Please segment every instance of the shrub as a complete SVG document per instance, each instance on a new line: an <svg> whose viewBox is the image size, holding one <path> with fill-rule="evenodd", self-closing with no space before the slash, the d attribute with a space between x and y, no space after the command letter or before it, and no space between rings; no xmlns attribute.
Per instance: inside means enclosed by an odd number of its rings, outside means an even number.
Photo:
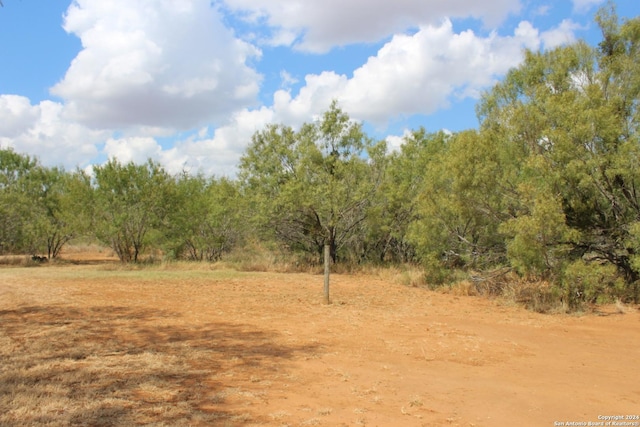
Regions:
<svg viewBox="0 0 640 427"><path fill-rule="evenodd" d="M586 262L583 260L578 260L568 265L564 270L561 282L563 302L567 305L570 310L578 310L583 308L585 303L591 303L589 304L611 302L617 298L624 297L625 287L624 280L617 273L616 267L610 264L604 264L593 262Z"/></svg>
<svg viewBox="0 0 640 427"><path fill-rule="evenodd" d="M518 283L513 289L513 299L519 304L530 310L541 313L547 313L559 309L562 304L561 292L558 287L546 281L530 281L526 280Z"/></svg>

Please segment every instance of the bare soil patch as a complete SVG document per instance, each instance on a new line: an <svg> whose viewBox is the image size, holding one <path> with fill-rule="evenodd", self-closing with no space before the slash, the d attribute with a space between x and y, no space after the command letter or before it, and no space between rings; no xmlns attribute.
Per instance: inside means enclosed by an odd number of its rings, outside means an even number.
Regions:
<svg viewBox="0 0 640 427"><path fill-rule="evenodd" d="M635 307L627 307L625 315L613 306L603 308L600 313L580 316L538 314L477 297L460 297L397 285L380 277L332 275L333 305L322 305L322 276L305 274L247 273L225 271L154 269L131 271L108 265L48 265L34 268L0 268L0 426L132 425L211 426L552 426L555 422L598 421L598 416L640 413L640 315Z"/></svg>

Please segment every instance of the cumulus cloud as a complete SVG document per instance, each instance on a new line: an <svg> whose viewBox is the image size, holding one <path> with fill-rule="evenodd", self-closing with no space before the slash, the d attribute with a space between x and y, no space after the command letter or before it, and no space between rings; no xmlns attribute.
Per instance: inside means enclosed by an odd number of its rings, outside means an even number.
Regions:
<svg viewBox="0 0 640 427"><path fill-rule="evenodd" d="M95 157L99 153L96 144L105 139L106 133L92 130L84 126L67 120L63 115L64 108L62 104L50 101L43 101L36 105L32 105L27 97L12 95L0 95L0 117L4 117L0 124L0 148L12 148L18 152L36 156L47 166L62 165L70 168L87 165L89 160Z"/></svg>
<svg viewBox="0 0 640 427"><path fill-rule="evenodd" d="M411 137L411 132L409 129L405 129L402 135L389 135L385 138L387 145L387 150L391 152L399 152L401 148L404 144L407 138Z"/></svg>
<svg viewBox="0 0 640 427"><path fill-rule="evenodd" d="M397 0L392 2L387 0L286 0L277 2L272 0L224 0L225 4L232 10L244 17L248 22L259 23L267 22L272 29L271 42L276 43L294 44L297 49L314 52L325 52L334 47L360 42L374 42L379 41L391 34L402 32L420 25L435 24L445 17L456 18L475 18L483 20L487 26L492 27L504 20L509 14L518 12L520 8L520 0L494 0L490 2L480 2L473 0Z"/></svg>
<svg viewBox="0 0 640 427"><path fill-rule="evenodd" d="M451 96L462 98L469 96L478 97L479 91L495 83L498 77L520 62L523 48L538 48L538 36L536 30L527 22L522 22L511 37L500 37L493 33L487 37L479 37L470 30L458 34L454 33L451 22L447 21L438 27L432 26L425 27L412 36L396 36L362 67L356 70L346 89L345 104L360 112L364 118L374 121L385 120L389 115L383 110L392 111L394 115L419 113L428 114L448 105Z"/></svg>
<svg viewBox="0 0 640 427"><path fill-rule="evenodd" d="M105 143L104 151L109 158L116 158L122 162L144 163L150 158L161 163L169 173L176 174L183 171L219 176L234 176L239 159L249 143L253 134L262 129L269 123L276 121L273 110L266 107L254 110L244 109L233 113L228 123L215 129L212 133L207 126L187 138L176 142L173 147L166 149L152 136L125 136L118 138L111 138Z"/></svg>
<svg viewBox="0 0 640 427"><path fill-rule="evenodd" d="M211 136L201 134L175 144L174 151L169 155L174 158L185 159L180 166L187 170L201 172L208 175L225 176L235 176L237 164L242 154L250 142L253 134L263 129L267 124L280 121L275 117L273 109L266 107L253 110L244 109L233 114L229 123L216 129ZM177 162L172 162L177 166Z"/></svg>
<svg viewBox="0 0 640 427"><path fill-rule="evenodd" d="M437 26L425 26L413 35L396 35L350 77L330 71L307 75L300 90L295 95L287 88L275 91L272 105L258 110L245 109L234 114L229 123L217 129L211 137L193 137L176 145L172 153L162 153L187 160L189 168L215 174L233 175L238 159L254 133L269 123L283 123L295 127L316 117L327 109L333 99L337 99L342 107L355 119L378 123L383 129L388 119L402 115L429 114L448 105L451 101L468 97L476 98L510 69L521 62L524 48L539 49L543 39L554 40L545 33L541 33L526 21L521 22L510 36L502 36L492 33L485 37L470 31L455 33L449 20ZM402 136L391 136L388 140L391 149L397 149L402 140Z"/></svg>
<svg viewBox="0 0 640 427"><path fill-rule="evenodd" d="M573 2L574 10L580 13L584 13L588 11L594 7L603 3L604 3L605 0L573 0Z"/></svg>
<svg viewBox="0 0 640 427"><path fill-rule="evenodd" d="M0 134L7 139L16 137L27 131L37 119L38 113L38 109L32 106L29 99L25 97L16 95L0 95L0 115L3 119L0 123Z"/></svg>
<svg viewBox="0 0 640 427"><path fill-rule="evenodd" d="M486 37L478 36L472 30L454 33L451 21L447 20L438 26L425 26L413 35L396 35L362 66L355 70L351 78L331 72L307 75L303 86L294 98L289 91L281 90L275 93L273 107L276 114L287 122L297 122L302 117L309 117L326 109L332 99L338 99L343 108L359 119L381 123L395 116L418 114L429 114L448 105L452 98L478 97L480 92L496 82L499 77L521 61L523 48L538 49L540 45L540 34L528 21L521 22L512 36L503 37L493 33Z"/></svg>
<svg viewBox="0 0 640 427"><path fill-rule="evenodd" d="M247 63L261 54L254 46L235 38L231 30L224 26L220 13L206 0L116 0L105 2L90 0L75 0L65 15L64 29L80 37L83 48L73 61L64 78L51 89L51 93L65 99L67 117L96 128L118 128L143 125L168 128L185 129L218 120L229 112L255 103L259 89L260 75Z"/></svg>
<svg viewBox="0 0 640 427"><path fill-rule="evenodd" d="M544 16L548 15L550 10L551 10L551 6L549 5L540 5L533 11L534 16Z"/></svg>
<svg viewBox="0 0 640 427"><path fill-rule="evenodd" d="M284 88L289 88L295 84L298 83L298 80L285 70L281 70L280 75L281 81L281 87Z"/></svg>
<svg viewBox="0 0 640 427"><path fill-rule="evenodd" d="M577 40L575 33L576 30L584 29L584 27L569 19L565 19L556 27L541 34L545 49L552 49L558 46L572 43Z"/></svg>
<svg viewBox="0 0 640 427"><path fill-rule="evenodd" d="M261 54L254 46L240 40L223 24L221 13L206 0L164 0L114 1L75 0L65 15L65 30L80 37L83 46L62 80L51 91L65 102L44 101L34 106L26 97L0 95L0 146L40 156L47 164L86 165L98 158L117 157L120 161L142 163L149 157L162 163L172 174L186 169L213 175L234 175L239 158L254 134L268 123L284 123L295 127L323 113L334 98L355 119L373 122L383 128L389 119L416 114L428 115L460 99L477 97L522 60L522 49L550 48L573 40L577 25L569 20L542 34L527 21L521 22L511 35L479 34L472 31L455 32L451 21L441 16L473 17L496 23L519 8L519 0L502 0L480 3L467 0L397 1L376 0L326 1L281 0L225 0L228 7L255 22L271 24L273 43L296 44L299 49L322 51L337 45L379 40L394 34L375 54L349 75L329 70L305 76L299 90L296 78L283 69L280 75L280 89L274 92L272 106L255 106L261 78L250 63ZM387 140L396 150L403 137L394 135ZM157 138L166 137L177 141L167 148ZM176 129L189 131L190 136L181 139L174 134Z"/></svg>
<svg viewBox="0 0 640 427"><path fill-rule="evenodd" d="M110 138L105 142L104 151L109 158L114 158L123 163L133 162L138 164L143 163L149 158L158 159L163 149L153 137L125 137L121 138Z"/></svg>

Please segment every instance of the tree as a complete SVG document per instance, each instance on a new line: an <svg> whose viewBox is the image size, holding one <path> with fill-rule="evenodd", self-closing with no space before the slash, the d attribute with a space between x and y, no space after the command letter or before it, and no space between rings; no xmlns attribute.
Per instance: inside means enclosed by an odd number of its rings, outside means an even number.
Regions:
<svg viewBox="0 0 640 427"><path fill-rule="evenodd" d="M240 241L242 235L240 213L241 200L236 183L227 179L206 179L200 175L194 177L184 174L177 180L176 191L176 207L169 215L169 223L170 245L175 255L198 261L217 261Z"/></svg>
<svg viewBox="0 0 640 427"><path fill-rule="evenodd" d="M240 175L245 191L251 197L258 224L267 232L293 250L300 250L325 257L325 267L330 258L335 264L338 260L342 249L350 243L366 219L370 201L382 178L381 164L384 157L385 148L383 143L376 144L365 135L360 124L354 122L334 102L318 122L304 124L298 132L286 126L271 125L254 135L251 143L241 160ZM324 297L328 303L328 291Z"/></svg>
<svg viewBox="0 0 640 427"><path fill-rule="evenodd" d="M420 218L419 207L420 195L423 191L429 165L443 148L448 138L444 132L428 133L422 128L405 137L399 151L388 155L385 170L384 179L377 195L378 199L372 207L373 213L369 216L367 227L370 250L381 263L388 258L397 262L408 262L417 261L416 246L410 237L410 227Z"/></svg>
<svg viewBox="0 0 640 427"><path fill-rule="evenodd" d="M30 203L27 192L28 177L38 165L37 160L28 156L16 153L11 149L0 149L0 253L20 253L29 251L29 242L27 241L25 228L31 215Z"/></svg>
<svg viewBox="0 0 640 427"><path fill-rule="evenodd" d="M616 267L638 299L637 286L640 275L636 261L634 225L640 218L640 199L637 190L640 185L640 142L638 138L640 76L640 18L620 23L610 2L598 14L596 19L603 32L603 41L594 49L582 42L541 53L526 52L524 64L508 73L506 79L484 96L479 108L483 131L493 138L497 145L522 153L522 165L514 180L515 198L519 201L511 213L513 218L501 229L514 240L510 243L510 260L521 269L531 271L544 270L562 274L564 266L577 260L610 263ZM541 255L533 257L532 248Z"/></svg>
<svg viewBox="0 0 640 427"><path fill-rule="evenodd" d="M410 226L410 240L415 246L422 261L426 266L428 279L436 283L446 280L450 269L457 268L485 269L500 264L504 258L504 238L498 229L501 222L508 217L512 187L510 179L513 158L503 160L499 147L490 139L475 131L466 131L461 133L426 140L423 150L425 154L424 178L417 201L417 216Z"/></svg>
<svg viewBox="0 0 640 427"><path fill-rule="evenodd" d="M34 252L45 252L49 259L55 258L59 255L65 244L78 235L88 231L90 218L88 202L91 189L89 176L82 171L67 173L63 169L38 167L31 172L30 183L27 194L31 204L30 220L26 228L30 237Z"/></svg>
<svg viewBox="0 0 640 427"><path fill-rule="evenodd" d="M168 214L172 208L173 180L162 167L151 160L141 166L131 162L125 165L112 158L104 165L94 167L94 204L95 231L98 238L111 246L122 262L137 262L142 251L153 241L158 241L162 236L162 229Z"/></svg>

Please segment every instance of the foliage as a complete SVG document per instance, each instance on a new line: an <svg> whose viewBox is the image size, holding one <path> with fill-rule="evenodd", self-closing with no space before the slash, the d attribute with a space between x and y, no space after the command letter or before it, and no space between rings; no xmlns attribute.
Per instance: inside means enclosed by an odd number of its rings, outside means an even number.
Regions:
<svg viewBox="0 0 640 427"><path fill-rule="evenodd" d="M419 198L427 176L425 172L436 155L443 147L448 138L446 134L442 132L431 134L422 128L406 136L399 151L390 153L387 157L384 167L384 178L372 207L372 211L367 221L368 240L369 244L367 258L381 262L388 260L404 263L417 261L416 246L410 236L410 227L418 218L418 208Z"/></svg>
<svg viewBox="0 0 640 427"><path fill-rule="evenodd" d="M94 227L97 238L110 245L122 262L137 262L142 251L152 240L159 240L168 214L172 208L173 181L162 167L150 160L146 164L136 165L132 162L124 165L113 159L103 165L94 167L95 187L93 205L95 222Z"/></svg>
<svg viewBox="0 0 640 427"><path fill-rule="evenodd" d="M46 253L48 259L57 257L65 244L75 235L87 229L86 200L86 195L89 188L89 179L82 171L71 174L59 168L47 168L39 164L35 159L15 153L11 150L0 150L0 235L0 252L25 253Z"/></svg>
<svg viewBox="0 0 640 427"><path fill-rule="evenodd" d="M36 251L46 253L48 258L54 258L58 256L65 244L78 235L88 232L90 222L90 214L87 203L91 190L89 177L83 171L78 171L72 174L58 168L39 168L34 171L32 185L29 196L31 201L35 202L32 206L32 218L27 228L30 232L33 244L37 249Z"/></svg>
<svg viewBox="0 0 640 427"><path fill-rule="evenodd" d="M640 289L640 17L620 23L610 2L595 17L602 31L602 42L594 48L582 41L543 52L526 51L523 62L483 96L477 108L481 128L454 133L429 133L422 128L407 134L399 151L388 153L385 142L376 142L334 102L322 116L296 129L274 123L255 133L240 162L238 180L185 175L171 176L152 160L142 165L112 161L94 168L93 180L81 171L72 172L41 166L35 158L0 149L0 253L45 253L55 258L67 241L90 230L113 248L123 262L136 261L145 249L163 249L168 256L214 262L233 250L233 258L255 253L260 268L283 263L293 268L322 259L323 246L328 245L331 259L342 262L344 270L361 263L414 263L422 265L429 285L437 285L457 279L489 277L499 271L501 289L507 289L502 278L516 276L513 298L537 310L549 310L559 298L569 309L579 309L585 304L615 299L640 301Z"/></svg>
<svg viewBox="0 0 640 427"><path fill-rule="evenodd" d="M532 274L536 276L543 276L551 274L557 271L570 248L570 242L577 238L577 234L566 225L566 221L560 200L549 193L539 193L529 186L523 184L519 187L522 201L522 208L517 217L512 218L502 224L500 228L509 238L507 242L507 256L511 265L519 272L525 275Z"/></svg>
<svg viewBox="0 0 640 427"><path fill-rule="evenodd" d="M367 216L370 202L381 179L380 164L384 155L384 145L375 144L365 135L360 124L354 122L334 103L318 122L304 124L299 131L280 125L272 125L254 135L251 144L241 160L240 173L244 192L251 200L254 222L262 232L263 236L274 238L295 251L302 251L320 256L325 243L329 244L332 258L336 261L340 250L345 253L360 231Z"/></svg>
<svg viewBox="0 0 640 427"><path fill-rule="evenodd" d="M600 303L611 302L618 298L624 298L624 281L617 275L615 266L611 264L590 262L586 262L583 260L577 260L566 267L561 284L563 300L571 310L582 309L585 303Z"/></svg>
<svg viewBox="0 0 640 427"><path fill-rule="evenodd" d="M0 254L9 253L21 253L28 252L30 248L30 243L27 237L25 228L31 215L30 202L26 189L29 174L38 166L37 160L25 155L19 154L10 149L0 149Z"/></svg>
<svg viewBox="0 0 640 427"><path fill-rule="evenodd" d="M201 176L194 177L184 174L176 181L176 198L175 209L169 213L169 225L168 233L170 240L168 245L175 256L198 261L217 261L226 253L230 252L242 239L241 210L241 200L236 183L227 179L212 179L208 180Z"/></svg>
<svg viewBox="0 0 640 427"><path fill-rule="evenodd" d="M426 167L424 180L418 199L419 217L411 224L410 237L426 267L429 274L433 273L434 280L443 281L446 277L441 270L460 268L485 268L504 261L504 237L499 231L499 224L509 216L506 212L510 202L511 184L506 180L501 181L511 170L509 165L500 164L499 153L493 141L474 131L467 131L437 141L437 149L431 149Z"/></svg>
<svg viewBox="0 0 640 427"><path fill-rule="evenodd" d="M597 20L602 29L604 40L596 50L581 42L542 53L527 52L524 64L509 73L505 80L484 97L479 109L483 131L493 135L500 145L510 145L525 155L520 174L515 179L518 201L514 215L501 229L513 239L508 243L509 257L514 267L523 272L550 273L567 263L581 260L610 263L616 267L629 286L634 286L640 278L637 268L633 266L634 252L628 244L630 227L640 216L640 202L636 190L640 182L638 127L638 96L640 92L640 19L634 19L619 25L614 8L610 5L599 12Z"/></svg>

